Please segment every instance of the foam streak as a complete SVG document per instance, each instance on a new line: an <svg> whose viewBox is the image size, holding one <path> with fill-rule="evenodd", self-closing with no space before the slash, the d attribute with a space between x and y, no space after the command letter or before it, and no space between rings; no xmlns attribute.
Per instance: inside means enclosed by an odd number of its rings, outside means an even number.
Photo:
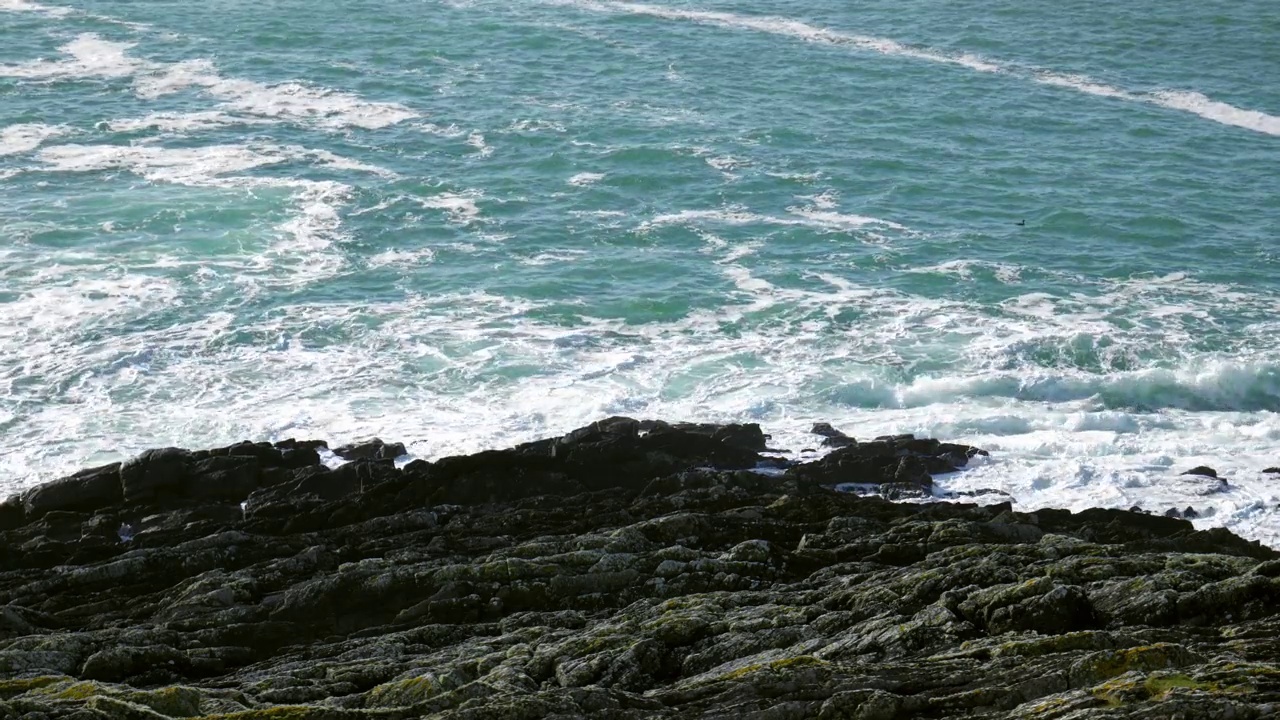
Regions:
<svg viewBox="0 0 1280 720"><path fill-rule="evenodd" d="M961 66L978 72L1009 75L1029 79L1035 82L1097 96L1144 103L1193 114L1210 121L1280 137L1280 118L1258 111L1239 108L1191 91L1132 92L1097 82L1087 77L1017 67L966 53L954 54L909 46L894 40L846 33L783 17L744 15L726 12L677 9L643 3L583 0L548 0L553 3L596 12L638 15L774 34L822 44L847 46L888 56L903 57L930 62Z"/></svg>
<svg viewBox="0 0 1280 720"><path fill-rule="evenodd" d="M12 155L30 151L36 148L46 139L62 134L63 128L38 124L19 124L0 129L0 156Z"/></svg>
<svg viewBox="0 0 1280 720"><path fill-rule="evenodd" d="M133 57L128 52L135 44L109 41L94 33L84 33L60 49L69 58L52 61L40 60L12 65L0 65L0 76L42 80L95 77L106 78L134 78L134 93L145 99L153 99L192 87L220 101L223 109L258 120L306 123L330 129L352 128L381 129L418 116L416 112L398 103L370 101L351 93L294 82L271 85L245 79L223 77L210 61L202 59L166 64ZM191 117L197 125L221 122L229 117L203 113ZM174 126L174 118L159 118L156 124Z"/></svg>
<svg viewBox="0 0 1280 720"><path fill-rule="evenodd" d="M25 12L39 14L54 18L61 18L71 14L71 10L67 8L45 6L28 0L0 0L0 12Z"/></svg>

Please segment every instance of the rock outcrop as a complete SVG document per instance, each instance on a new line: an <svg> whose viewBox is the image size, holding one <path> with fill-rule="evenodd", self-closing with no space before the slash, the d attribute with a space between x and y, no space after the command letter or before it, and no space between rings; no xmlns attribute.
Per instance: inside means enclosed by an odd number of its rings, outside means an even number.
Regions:
<svg viewBox="0 0 1280 720"><path fill-rule="evenodd" d="M333 470L320 463L319 442L249 443L208 451L162 449L35 488L0 505L0 718L93 719L578 718L1120 718L1270 718L1280 711L1280 554L1221 530L1196 531L1185 519L1116 510L1014 512L1008 504L899 503L830 490L844 483L926 491L934 473L955 471L981 450L905 436L860 442L840 432L839 448L817 462L770 475L753 472L768 441L757 425L692 425L610 418L563 436L506 449L396 467L402 447L377 440L345 453L354 460Z"/></svg>

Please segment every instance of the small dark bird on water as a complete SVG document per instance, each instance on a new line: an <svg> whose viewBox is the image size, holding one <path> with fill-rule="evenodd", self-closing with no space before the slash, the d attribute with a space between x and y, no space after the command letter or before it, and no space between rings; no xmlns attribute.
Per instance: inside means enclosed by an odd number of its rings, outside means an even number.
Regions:
<svg viewBox="0 0 1280 720"><path fill-rule="evenodd" d="M1024 218L1023 220L1018 221L1016 224L1019 226L1026 226L1026 222Z"/></svg>

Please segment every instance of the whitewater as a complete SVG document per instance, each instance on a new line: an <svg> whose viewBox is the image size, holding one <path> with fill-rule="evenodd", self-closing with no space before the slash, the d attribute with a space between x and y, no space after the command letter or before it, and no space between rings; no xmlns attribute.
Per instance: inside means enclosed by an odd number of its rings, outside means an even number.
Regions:
<svg viewBox="0 0 1280 720"><path fill-rule="evenodd" d="M165 444L199 448L249 439L399 440L428 460L549 436L609 415L761 424L783 454L804 459L820 450L811 424L826 421L860 438L908 432L981 446L992 458L938 482L938 494L993 490L1019 507L1196 509L1198 527L1220 526L1280 547L1280 473L1280 400L1280 87L1270 80L1280 68L1280 7L1258 0L1221 8L1183 2L1100 7L1083 1L905 6L900 3L546 0L344 0L329 4L228 2L214 9L174 2L0 0L0 494ZM1180 474L1208 464L1228 483Z"/></svg>

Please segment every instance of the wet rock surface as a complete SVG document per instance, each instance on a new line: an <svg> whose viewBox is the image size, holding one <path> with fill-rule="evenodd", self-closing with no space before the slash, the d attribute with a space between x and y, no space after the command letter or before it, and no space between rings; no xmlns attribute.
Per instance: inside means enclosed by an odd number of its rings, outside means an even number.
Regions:
<svg viewBox="0 0 1280 720"><path fill-rule="evenodd" d="M1221 530L1196 531L1186 519L1115 510L1014 512L1002 504L898 503L829 490L842 482L929 488L932 473L954 471L981 451L907 436L860 442L839 432L841 446L817 462L764 475L753 471L768 440L755 425L711 426L610 418L557 438L469 456L395 466L398 447L375 440L336 470L320 464L321 442L249 443L207 451L162 449L46 485L0 504L0 718L208 718L247 720L357 718L988 718L1270 718L1280 711L1280 554Z"/></svg>

